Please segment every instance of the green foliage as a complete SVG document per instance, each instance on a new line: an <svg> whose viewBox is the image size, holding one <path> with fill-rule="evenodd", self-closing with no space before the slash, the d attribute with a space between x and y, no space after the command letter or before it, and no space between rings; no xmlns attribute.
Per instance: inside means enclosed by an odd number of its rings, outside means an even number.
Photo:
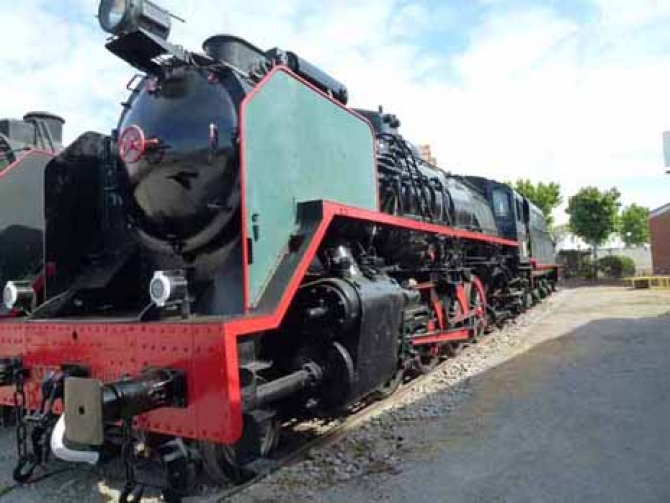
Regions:
<svg viewBox="0 0 670 503"><path fill-rule="evenodd" d="M619 232L622 240L629 246L638 246L649 242L649 221L650 213L649 209L635 204L631 204L622 211L620 218Z"/></svg>
<svg viewBox="0 0 670 503"><path fill-rule="evenodd" d="M614 188L607 191L601 191L594 187L587 187L582 189L574 196L569 199L568 207L566 211L570 217L569 225L572 232L594 246L594 250L598 246L603 244L617 229L620 192Z"/></svg>
<svg viewBox="0 0 670 503"><path fill-rule="evenodd" d="M598 269L594 265L594 260L590 254L581 262L581 266L579 270L579 277L590 280L597 279L597 273Z"/></svg>
<svg viewBox="0 0 670 503"><path fill-rule="evenodd" d="M553 217L552 213L554 209L560 205L562 201L561 193L559 184L551 182L546 184L541 182L535 185L529 180L518 179L515 184L511 184L515 190L527 198L542 210L549 228L553 223Z"/></svg>
<svg viewBox="0 0 670 503"><path fill-rule="evenodd" d="M557 257L557 262L564 267L564 277L569 278L594 279L596 269L592 258L589 251L573 250L561 250ZM606 277L616 279L635 275L635 263L631 258L623 256L606 256L601 258L597 262L597 270L603 273Z"/></svg>
<svg viewBox="0 0 670 503"><path fill-rule="evenodd" d="M593 270L592 261L589 251L573 250L561 250L557 256L557 263L563 266L563 273L566 278L571 278L584 277L589 278L593 276Z"/></svg>
<svg viewBox="0 0 670 503"><path fill-rule="evenodd" d="M629 257L612 255L603 257L598 260L598 269L609 278L621 278L630 276L634 276L636 268L633 259Z"/></svg>

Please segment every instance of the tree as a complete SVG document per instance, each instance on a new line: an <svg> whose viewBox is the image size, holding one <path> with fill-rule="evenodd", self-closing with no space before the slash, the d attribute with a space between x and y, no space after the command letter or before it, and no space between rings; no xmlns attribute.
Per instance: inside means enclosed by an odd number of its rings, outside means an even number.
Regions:
<svg viewBox="0 0 670 503"><path fill-rule="evenodd" d="M559 184L552 182L547 183L539 182L536 186L529 180L519 179L513 186L515 190L527 198L542 210L549 228L553 223L553 217L552 213L554 209L560 205L562 201L561 193Z"/></svg>
<svg viewBox="0 0 670 503"><path fill-rule="evenodd" d="M631 205L623 209L620 218L620 223L619 234L627 246L638 246L649 242L649 221L650 213L649 209L632 203Z"/></svg>
<svg viewBox="0 0 670 503"><path fill-rule="evenodd" d="M617 230L620 192L614 188L602 192L594 187L585 187L569 199L568 207L566 211L570 217L569 224L571 231L591 245L593 249L594 262L597 262L597 248L601 245Z"/></svg>

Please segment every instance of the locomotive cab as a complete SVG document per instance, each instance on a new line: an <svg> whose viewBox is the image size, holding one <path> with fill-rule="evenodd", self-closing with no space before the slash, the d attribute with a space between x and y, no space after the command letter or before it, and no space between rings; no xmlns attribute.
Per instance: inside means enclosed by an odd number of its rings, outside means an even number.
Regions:
<svg viewBox="0 0 670 503"><path fill-rule="evenodd" d="M530 214L532 203L507 185L481 177L469 176L465 178L480 190L489 201L497 226L503 237L517 241L519 245L519 260L526 263L532 255L530 236Z"/></svg>

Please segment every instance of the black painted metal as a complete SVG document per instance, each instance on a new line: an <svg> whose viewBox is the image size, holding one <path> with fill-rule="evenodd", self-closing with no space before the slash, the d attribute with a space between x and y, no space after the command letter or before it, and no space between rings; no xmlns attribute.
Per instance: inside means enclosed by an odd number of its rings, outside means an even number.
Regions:
<svg viewBox="0 0 670 503"><path fill-rule="evenodd" d="M22 279L34 279L41 274L43 267L43 254L45 223L44 218L44 195L43 191L45 167L51 158L48 154L40 152L32 152L16 163L0 177L0 288L4 288L6 281ZM5 306L0 306L1 313Z"/></svg>
<svg viewBox="0 0 670 503"><path fill-rule="evenodd" d="M382 211L393 214L485 233L491 235L498 236L498 230L488 200L460 177L451 175L421 159L416 148L406 141L398 132L399 120L394 115L366 110L356 110L371 121L378 138L379 194Z"/></svg>
<svg viewBox="0 0 670 503"><path fill-rule="evenodd" d="M286 66L299 76L329 95L341 103L346 105L348 101L348 91L345 85L296 54L289 51L284 51L278 48L274 48L266 53L268 57L273 63Z"/></svg>
<svg viewBox="0 0 670 503"><path fill-rule="evenodd" d="M467 181L481 190L485 194L494 213L497 225L503 237L513 240L517 240L520 244L519 256L522 261L533 258L544 264L550 264L555 261L554 252L554 243L548 230L544 216L541 210L529 200L518 193L506 184L480 177L468 176Z"/></svg>
<svg viewBox="0 0 670 503"><path fill-rule="evenodd" d="M185 407L187 402L186 385L186 377L183 371L168 369L151 369L134 378L125 379L104 385L102 389L103 415L105 420L129 419L152 410L163 407Z"/></svg>
<svg viewBox="0 0 670 503"><path fill-rule="evenodd" d="M0 358L0 387L15 385L16 381L17 373L23 369L23 363L21 358L18 357Z"/></svg>
<svg viewBox="0 0 670 503"><path fill-rule="evenodd" d="M323 377L323 369L317 364L312 362L307 364L300 370L264 384L257 387L255 395L251 401L245 401L245 408L254 409L262 408L295 394L316 386L320 382Z"/></svg>
<svg viewBox="0 0 670 503"><path fill-rule="evenodd" d="M248 71L255 65L267 61L267 58L263 51L241 38L226 34L213 36L205 40L203 44L203 49L208 56L216 60L223 62L243 71Z"/></svg>

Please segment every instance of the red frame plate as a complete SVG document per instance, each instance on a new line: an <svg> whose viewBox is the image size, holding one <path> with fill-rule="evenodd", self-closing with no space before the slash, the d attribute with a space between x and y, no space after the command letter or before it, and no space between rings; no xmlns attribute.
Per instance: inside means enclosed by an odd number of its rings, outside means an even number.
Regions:
<svg viewBox="0 0 670 503"><path fill-rule="evenodd" d="M15 322L11 321L0 323L0 355L4 357L23 356L24 364L33 370L26 386L30 408L39 406L39 381L49 370L58 370L62 364L73 363L91 366L92 376L107 382L125 375L136 375L145 367L164 367L186 370L190 405L185 409L164 408L139 417L136 423L138 427L156 432L225 443L235 442L241 436L242 418L237 347L237 338L248 334L278 328L329 226L335 218L343 218L442 235L488 242L505 246L516 246L516 242L452 228L418 222L373 211L349 207L330 202L321 202L322 218L310 239L310 244L278 303L271 313L263 315L244 315L236 319L207 323L141 323L128 324ZM0 404L13 405L13 389L0 389Z"/></svg>

